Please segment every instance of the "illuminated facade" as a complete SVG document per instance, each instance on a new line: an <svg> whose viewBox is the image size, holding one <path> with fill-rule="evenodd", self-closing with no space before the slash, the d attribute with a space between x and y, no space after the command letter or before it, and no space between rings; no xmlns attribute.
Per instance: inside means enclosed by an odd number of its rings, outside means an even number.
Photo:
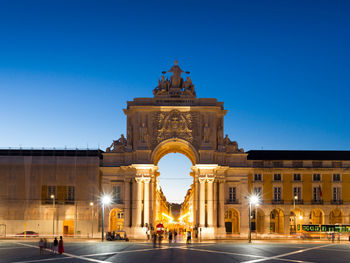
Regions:
<svg viewBox="0 0 350 263"><path fill-rule="evenodd" d="M101 231L101 212L97 197L104 193L112 194L113 203L105 209L104 226L107 231L125 231L130 237L145 238L146 231L160 222L169 224L169 205L158 184L158 162L165 155L173 152L182 153L192 161L192 173L193 183L185 198L178 221L185 224L187 228L200 229L202 238L223 237L228 235L246 237L248 232L248 208L246 197L252 193L258 194L263 200L258 207L252 206L252 229L261 235L288 234L300 231L301 224L349 224L350 208L350 194L344 191L350 184L350 152L342 151L245 151L239 148L237 143L224 136L224 117L227 113L222 103L212 98L197 98L190 76L183 80L182 74L188 74L175 64L169 71L172 75L168 79L164 74L153 92L154 98L137 98L128 102L124 112L127 118L127 135L115 140L105 151L53 150L0 150L0 235L6 230L9 235L29 230L45 234L80 234L86 236Z"/></svg>

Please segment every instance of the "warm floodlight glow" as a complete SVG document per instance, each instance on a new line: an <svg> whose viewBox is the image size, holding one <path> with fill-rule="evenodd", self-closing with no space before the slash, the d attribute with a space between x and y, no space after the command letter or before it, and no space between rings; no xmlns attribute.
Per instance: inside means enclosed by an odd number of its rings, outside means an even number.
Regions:
<svg viewBox="0 0 350 263"><path fill-rule="evenodd" d="M92 202L90 202L90 206L93 206L95 204Z"/></svg>
<svg viewBox="0 0 350 263"><path fill-rule="evenodd" d="M179 221L182 221L183 217L184 219L185 217L190 215L189 211L188 213L185 214L179 217Z"/></svg>
<svg viewBox="0 0 350 263"><path fill-rule="evenodd" d="M55 197L53 194L49 197L52 199L56 198Z"/></svg>
<svg viewBox="0 0 350 263"><path fill-rule="evenodd" d="M255 195L251 195L249 198L249 202L254 205L255 205L259 204L260 200L259 196Z"/></svg>
<svg viewBox="0 0 350 263"><path fill-rule="evenodd" d="M164 213L161 214L166 217L171 221L173 221L173 218L170 216Z"/></svg>
<svg viewBox="0 0 350 263"><path fill-rule="evenodd" d="M302 214L301 216L300 214L299 219L302 220L303 218Z"/></svg>
<svg viewBox="0 0 350 263"><path fill-rule="evenodd" d="M298 196L294 196L294 199L297 200L298 198Z"/></svg>
<svg viewBox="0 0 350 263"><path fill-rule="evenodd" d="M102 195L101 201L103 205L107 205L111 203L112 200L110 196L108 195L104 195L103 197Z"/></svg>

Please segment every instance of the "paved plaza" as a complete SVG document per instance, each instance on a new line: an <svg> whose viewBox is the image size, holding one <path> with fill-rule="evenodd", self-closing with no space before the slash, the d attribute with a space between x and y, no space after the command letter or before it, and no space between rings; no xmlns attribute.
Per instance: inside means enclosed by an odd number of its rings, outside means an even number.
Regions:
<svg viewBox="0 0 350 263"><path fill-rule="evenodd" d="M0 263L57 262L130 262L135 263L140 262L144 263L169 262L173 263L188 262L193 263L244 262L248 263L259 262L350 262L350 244L343 243L299 242L269 242L263 241L250 244L242 241L197 243L187 245L183 243L170 244L164 243L159 247L154 248L152 243L132 242L106 242L102 243L97 241L65 242L65 253L62 255L53 255L47 250L44 255L39 255L39 249L36 242L30 241L15 240L7 241L0 241Z"/></svg>

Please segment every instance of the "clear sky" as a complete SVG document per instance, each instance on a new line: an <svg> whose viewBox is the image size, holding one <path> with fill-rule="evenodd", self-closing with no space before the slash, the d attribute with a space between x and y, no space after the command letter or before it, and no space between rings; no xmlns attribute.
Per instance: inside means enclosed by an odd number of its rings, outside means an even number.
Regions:
<svg viewBox="0 0 350 263"><path fill-rule="evenodd" d="M329 149L350 150L349 84L350 58L350 1L263 1L86 1L63 0L55 1L32 1L0 0L0 147L54 147L105 148L125 131L126 121L122 110L126 105L126 101L138 97L150 97L161 75L161 71L169 69L176 58L183 70L190 71L198 97L214 97L224 102L225 108L229 110L225 118L224 131L244 149Z"/></svg>

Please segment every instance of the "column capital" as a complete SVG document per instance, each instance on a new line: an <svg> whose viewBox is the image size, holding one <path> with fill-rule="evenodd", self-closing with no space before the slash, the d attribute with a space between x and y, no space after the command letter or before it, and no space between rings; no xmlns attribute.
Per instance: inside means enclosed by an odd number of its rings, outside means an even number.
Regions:
<svg viewBox="0 0 350 263"><path fill-rule="evenodd" d="M154 176L155 172L158 170L158 166L156 166L152 164L134 164L130 165L130 167L136 169L136 176L142 176L140 177L146 176L146 177L150 176L150 177Z"/></svg>

